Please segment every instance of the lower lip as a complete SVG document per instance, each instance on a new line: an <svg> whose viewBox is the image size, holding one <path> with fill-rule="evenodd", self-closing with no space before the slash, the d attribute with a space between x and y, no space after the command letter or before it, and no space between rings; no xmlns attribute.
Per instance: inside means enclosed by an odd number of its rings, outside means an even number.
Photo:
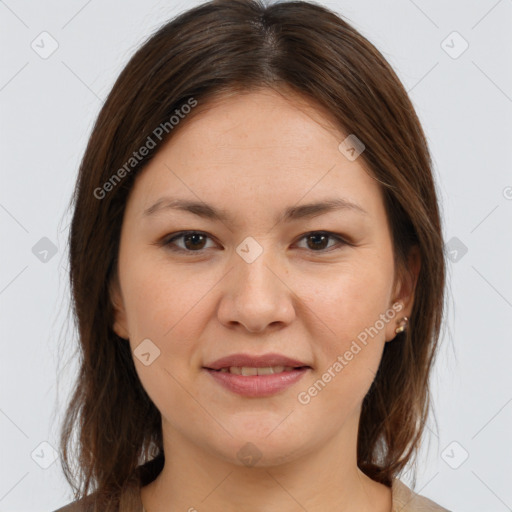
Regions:
<svg viewBox="0 0 512 512"><path fill-rule="evenodd" d="M247 397L260 397L271 396L288 388L300 380L310 368L304 368L275 374L256 376L246 376L224 372L217 371L205 368L206 371L220 384L232 392Z"/></svg>

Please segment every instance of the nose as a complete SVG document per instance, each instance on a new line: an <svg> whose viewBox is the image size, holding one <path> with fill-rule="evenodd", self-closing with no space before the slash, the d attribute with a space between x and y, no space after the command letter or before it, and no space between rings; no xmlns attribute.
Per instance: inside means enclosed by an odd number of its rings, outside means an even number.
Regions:
<svg viewBox="0 0 512 512"><path fill-rule="evenodd" d="M275 259L268 257L266 250L254 261L250 263L241 258L238 254L234 254L234 267L222 281L223 285L222 295L217 314L220 322L230 328L241 326L250 333L261 333L267 330L282 328L291 323L295 317L295 297L291 284L287 282L287 273L284 265L276 263Z"/></svg>

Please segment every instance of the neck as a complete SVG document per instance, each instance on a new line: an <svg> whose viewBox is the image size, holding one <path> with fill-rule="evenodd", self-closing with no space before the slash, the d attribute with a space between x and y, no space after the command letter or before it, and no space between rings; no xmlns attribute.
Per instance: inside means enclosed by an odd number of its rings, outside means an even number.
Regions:
<svg viewBox="0 0 512 512"><path fill-rule="evenodd" d="M323 512L329 509L341 512L391 512L391 489L370 479L357 468L356 448L358 417L347 422L342 430L334 437L321 445L311 446L309 450L299 456L288 455L267 460L265 466L257 462L254 466L246 466L237 461L223 459L193 443L179 432L170 429L169 424L163 423L164 441L164 453L173 455L166 457L165 464L161 472L155 480L141 489L141 498L146 512L173 511L184 511L195 512L204 508L211 512L233 512L241 510L249 512L293 512L306 510L310 512ZM273 453L266 447L266 453Z"/></svg>

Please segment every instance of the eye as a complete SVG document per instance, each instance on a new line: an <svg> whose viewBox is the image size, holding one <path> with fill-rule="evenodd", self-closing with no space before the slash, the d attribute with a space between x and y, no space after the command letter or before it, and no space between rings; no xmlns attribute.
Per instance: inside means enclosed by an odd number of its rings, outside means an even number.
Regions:
<svg viewBox="0 0 512 512"><path fill-rule="evenodd" d="M182 232L177 234L163 243L166 246L170 249L177 252L200 252L204 249L205 241L206 239L211 238L204 233L197 231L188 231L186 232ZM179 239L183 239L185 247L177 247L174 242Z"/></svg>
<svg viewBox="0 0 512 512"><path fill-rule="evenodd" d="M164 239L162 245L175 252L180 252L189 255L196 253L201 253L205 248L206 239L211 239L208 234L198 231L185 231L175 234L170 238ZM329 239L338 241L338 246L348 245L352 245L339 235L325 231L314 231L301 236L299 240L306 240L307 248L313 252L331 252L325 250L328 245ZM185 246L179 246L176 242L178 240L183 241ZM334 247L331 244L330 248Z"/></svg>
<svg viewBox="0 0 512 512"><path fill-rule="evenodd" d="M313 248L312 251L315 252L329 252L325 251L329 239L334 239L338 241L340 246L345 245L350 245L345 240L338 235L329 232L323 231L317 231L308 233L302 236L301 239L306 239L307 248ZM332 244L330 247L333 248Z"/></svg>

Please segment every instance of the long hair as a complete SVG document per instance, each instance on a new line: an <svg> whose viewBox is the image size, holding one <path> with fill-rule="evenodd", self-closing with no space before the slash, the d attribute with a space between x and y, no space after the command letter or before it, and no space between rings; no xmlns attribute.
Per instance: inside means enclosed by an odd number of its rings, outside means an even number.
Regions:
<svg viewBox="0 0 512 512"><path fill-rule="evenodd" d="M396 269L404 269L409 249L416 244L422 260L408 329L385 346L380 366L362 405L357 444L357 466L371 478L388 486L417 452L430 407L429 376L437 348L443 313L445 270L441 224L431 160L425 136L407 92L381 53L364 37L337 14L313 2L281 2L267 5L261 0L214 0L190 9L162 26L138 49L118 77L97 118L82 160L72 201L74 209L69 238L70 275L73 315L77 330L80 352L79 371L61 430L61 464L77 500L93 492L98 510L118 510L128 487L151 482L164 465L161 416L138 379L129 345L114 333L110 287L116 276L120 234L125 206L136 177L163 144L195 114L194 110L172 130L169 119L185 105L197 102L197 112L216 96L269 87L279 91L293 91L331 113L345 134L355 134L366 146L359 160L380 185L391 230ZM150 136L154 147L144 155L136 151L147 144ZM77 460L76 471L72 469L71 461Z"/></svg>

